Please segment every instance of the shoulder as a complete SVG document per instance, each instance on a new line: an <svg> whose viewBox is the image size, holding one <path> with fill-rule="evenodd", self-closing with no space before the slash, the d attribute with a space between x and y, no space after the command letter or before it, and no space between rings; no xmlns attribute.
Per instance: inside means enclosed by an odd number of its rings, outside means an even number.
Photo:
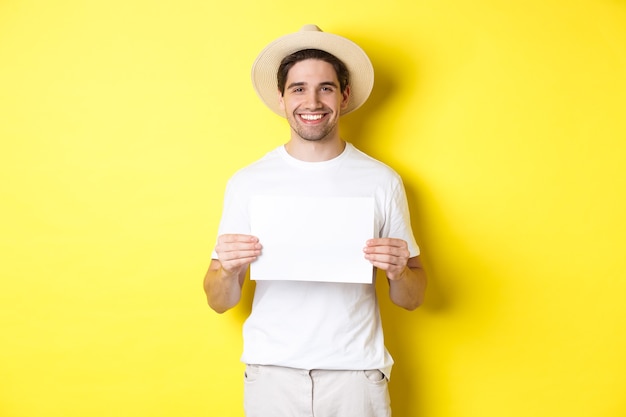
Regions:
<svg viewBox="0 0 626 417"><path fill-rule="evenodd" d="M360 150L351 144L348 144L349 156L351 162L356 170L357 169L367 171L372 174L377 176L380 180L387 181L394 183L401 183L402 181L400 175L391 167L385 163L371 156Z"/></svg>
<svg viewBox="0 0 626 417"><path fill-rule="evenodd" d="M269 170L276 169L280 163L281 160L280 155L279 148L275 148L267 153L261 158L238 170L233 174L229 180L229 183L234 184L243 182L247 182L252 178L254 178L261 173L267 172Z"/></svg>

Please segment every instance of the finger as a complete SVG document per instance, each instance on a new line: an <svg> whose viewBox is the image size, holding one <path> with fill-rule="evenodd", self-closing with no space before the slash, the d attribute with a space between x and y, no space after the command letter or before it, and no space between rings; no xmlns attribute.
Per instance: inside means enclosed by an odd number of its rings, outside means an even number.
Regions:
<svg viewBox="0 0 626 417"><path fill-rule="evenodd" d="M368 253L364 256L372 263L383 264L395 266L402 266L406 265L408 258L385 254Z"/></svg>
<svg viewBox="0 0 626 417"><path fill-rule="evenodd" d="M382 246L399 247L397 248L407 247L407 243L403 239L393 238L373 238L375 239L370 239L366 241L366 246L371 247Z"/></svg>
<svg viewBox="0 0 626 417"><path fill-rule="evenodd" d="M243 252L250 251L257 251L261 250L262 246L259 242L227 242L225 243L218 243L215 249L217 253Z"/></svg>
<svg viewBox="0 0 626 417"><path fill-rule="evenodd" d="M256 260L261 253L261 249L253 249L251 250L236 251L226 252L218 252L218 259L222 265L223 270L235 270L248 265Z"/></svg>
<svg viewBox="0 0 626 417"><path fill-rule="evenodd" d="M246 266L256 260L258 256L254 256L250 257L237 258L232 260L223 260L225 261L220 260L223 269L227 271L235 270L241 267Z"/></svg>
<svg viewBox="0 0 626 417"><path fill-rule="evenodd" d="M260 250L261 246L257 237L243 234L225 234L219 236L216 248L216 252L220 253L244 251Z"/></svg>
<svg viewBox="0 0 626 417"><path fill-rule="evenodd" d="M396 264L375 260L370 260L370 262L373 266L379 270L385 271L385 273L389 279L394 280L402 273L406 266L401 264Z"/></svg>
<svg viewBox="0 0 626 417"><path fill-rule="evenodd" d="M252 249L250 250L226 251L217 251L218 257L221 261L230 261L239 259L252 258L259 256L261 252L260 249Z"/></svg>
<svg viewBox="0 0 626 417"><path fill-rule="evenodd" d="M399 254L400 252L399 248L388 246L367 246L362 250L366 253L371 254L394 255Z"/></svg>
<svg viewBox="0 0 626 417"><path fill-rule="evenodd" d="M385 262L374 261L370 261L374 267L380 270L385 271L389 276L389 274L393 275L400 271L401 271L405 268L403 266L399 265L392 264Z"/></svg>
<svg viewBox="0 0 626 417"><path fill-rule="evenodd" d="M234 259L255 257L261 254L262 245L256 241L251 242L231 242L221 243L216 246L215 250L220 260L229 261Z"/></svg>
<svg viewBox="0 0 626 417"><path fill-rule="evenodd" d="M236 243L234 242L249 243L257 242L260 240L255 236L243 234L225 234L218 237L218 243Z"/></svg>
<svg viewBox="0 0 626 417"><path fill-rule="evenodd" d="M410 253L407 247L382 246L366 246L363 250L366 254L375 255L386 255L395 257L404 258L408 259Z"/></svg>

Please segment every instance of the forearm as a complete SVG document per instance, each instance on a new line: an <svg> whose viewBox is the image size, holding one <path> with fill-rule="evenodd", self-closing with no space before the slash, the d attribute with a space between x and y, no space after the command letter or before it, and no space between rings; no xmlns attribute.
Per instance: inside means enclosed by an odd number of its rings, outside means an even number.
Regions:
<svg viewBox="0 0 626 417"><path fill-rule="evenodd" d="M408 310L413 310L423 304L427 280L425 272L421 266L407 266L401 275L397 278L393 280L389 280L390 287L389 292L390 298L393 303Z"/></svg>
<svg viewBox="0 0 626 417"><path fill-rule="evenodd" d="M241 292L244 279L246 273L229 273L223 270L219 261L213 259L204 279L204 288L209 306L218 313L222 313L237 305L241 297Z"/></svg>

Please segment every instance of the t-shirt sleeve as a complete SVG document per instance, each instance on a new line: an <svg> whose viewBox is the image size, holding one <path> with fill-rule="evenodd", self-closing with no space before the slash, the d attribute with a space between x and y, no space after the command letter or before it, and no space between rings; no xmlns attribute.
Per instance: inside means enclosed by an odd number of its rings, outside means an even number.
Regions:
<svg viewBox="0 0 626 417"><path fill-rule="evenodd" d="M228 182L225 189L223 206L221 218L218 229L218 236L225 234L250 234L250 224L248 212L248 202L247 194L238 185L236 179L231 178ZM218 257L214 247L212 254L212 258L217 259Z"/></svg>
<svg viewBox="0 0 626 417"><path fill-rule="evenodd" d="M387 208L387 218L383 225L381 232L381 237L387 237L403 239L407 242L408 248L410 253L410 257L414 257L420 255L420 250L417 244L412 230L408 203L404 186L399 176L392 189Z"/></svg>

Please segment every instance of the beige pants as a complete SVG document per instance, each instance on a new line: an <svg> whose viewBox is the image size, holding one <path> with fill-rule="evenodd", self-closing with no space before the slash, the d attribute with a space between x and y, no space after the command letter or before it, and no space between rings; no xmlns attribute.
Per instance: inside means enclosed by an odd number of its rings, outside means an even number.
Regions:
<svg viewBox="0 0 626 417"><path fill-rule="evenodd" d="M244 407L246 417L390 417L391 413L387 382L385 376L379 370L352 371L320 370L307 370L270 366L247 365L244 381Z"/></svg>

